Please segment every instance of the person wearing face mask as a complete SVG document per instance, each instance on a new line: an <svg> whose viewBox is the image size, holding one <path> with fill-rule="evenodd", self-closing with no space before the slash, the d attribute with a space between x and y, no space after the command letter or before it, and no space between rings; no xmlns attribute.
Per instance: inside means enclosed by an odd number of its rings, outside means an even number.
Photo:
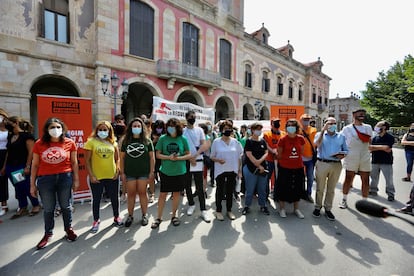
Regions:
<svg viewBox="0 0 414 276"><path fill-rule="evenodd" d="M342 129L342 133L345 137L348 148L348 153L344 160L343 164L346 171L342 190L343 194L343 198L339 205L341 209L347 209L347 196L352 185L356 173L360 174L362 186L361 190L363 199L367 199L369 192L369 177L371 169L371 156L369 148L373 132L371 126L363 123L366 116L366 110L358 108L352 112L353 116L353 123L346 126Z"/></svg>
<svg viewBox="0 0 414 276"><path fill-rule="evenodd" d="M414 159L414 123L411 123L408 133L404 134L402 139L401 141L401 145L404 146L407 165L406 170L407 176L401 179L406 182L411 182L411 174L413 169Z"/></svg>
<svg viewBox="0 0 414 276"><path fill-rule="evenodd" d="M232 212L232 206L233 198L232 200L233 191L235 188L237 177L241 178L241 158L243 153L243 149L240 143L236 139L231 137L233 130L233 125L230 121L226 120L220 124L219 129L222 134L221 137L213 141L211 152L211 159L216 163L215 178L217 185L215 196L216 208L216 218L221 221L225 219L222 213L222 201L225 197L226 201L227 216L230 220L234 220L235 216Z"/></svg>
<svg viewBox="0 0 414 276"><path fill-rule="evenodd" d="M181 124L179 120L175 118L171 118L166 123L167 133L161 136L155 148L156 152L156 157L161 160L160 175L160 193L158 203L157 217L150 227L153 229L157 229L162 221L162 215L167 195L170 191L172 194L172 209L171 222L173 226L177 226L181 223L179 218L177 215L177 211L181 195L185 185L187 167L185 162L192 157L187 139L182 134L183 132Z"/></svg>
<svg viewBox="0 0 414 276"><path fill-rule="evenodd" d="M304 166L302 157L305 141L304 137L298 134L300 131L300 123L295 119L288 119L285 126L287 134L279 140L278 147L278 176L276 181L275 192L274 194L275 198L279 200L279 213L280 217L285 218L287 216L285 208L285 202L293 203L294 207L294 213L298 218L302 219L305 217L299 209L299 203L304 191Z"/></svg>
<svg viewBox="0 0 414 276"><path fill-rule="evenodd" d="M147 212L148 206L147 187L147 183L154 181L155 162L154 149L152 142L149 138L147 133L147 129L144 124L143 120L137 117L132 120L128 125L125 136L122 142L120 157L120 172L123 183L126 183L127 187L128 216L124 224L127 228L132 225L134 211L136 194L138 193L140 201L142 216L141 225L145 227L148 223L148 216Z"/></svg>
<svg viewBox="0 0 414 276"><path fill-rule="evenodd" d="M277 147L279 139L287 134L284 131L280 130L280 118L272 118L270 121L271 126L271 130L264 133L263 138L266 142L268 151L267 160L269 171L268 177L271 182L270 189L268 184L266 187L266 193L268 198L270 193L273 193L274 185L276 180L277 174Z"/></svg>
<svg viewBox="0 0 414 276"><path fill-rule="evenodd" d="M263 125L259 123L253 123L250 127L252 132L252 136L246 142L244 150L245 157L243 169L243 176L245 179L245 206L242 212L243 215L247 215L250 211L250 207L252 203L254 193L257 189L258 201L260 207L260 211L266 215L270 214L267 206L266 193L266 186L268 182L268 165L266 160L268 153L266 142L261 138Z"/></svg>
<svg viewBox="0 0 414 276"><path fill-rule="evenodd" d="M348 150L344 136L336 131L337 129L336 119L332 117L328 117L321 131L316 134L314 142L317 147L317 157L318 157L315 168L316 182L316 189L315 208L313 212L314 217L319 218L321 214L321 208L324 207L325 215L328 220L334 221L335 217L332 212L332 208L336 185L339 179L342 169L342 165L341 161L346 155Z"/></svg>
<svg viewBox="0 0 414 276"><path fill-rule="evenodd" d="M4 165L6 159L7 149L7 140L9 132L6 128L6 123L8 115L6 111L0 108L0 167L1 169ZM1 204L0 211L0 216L2 216L8 211L7 200L9 199L8 180L6 175L2 174L0 174L0 200Z"/></svg>
<svg viewBox="0 0 414 276"><path fill-rule="evenodd" d="M71 200L72 190L76 191L79 186L77 151L75 143L72 139L65 137L67 130L66 126L60 119L52 117L47 120L43 127L43 134L41 138L37 140L33 148L33 157L30 182L30 192L33 197L37 197L38 191L42 200L44 210L43 214L44 220L44 228L45 232L43 237L37 245L37 249L42 249L48 244L52 237L55 223L54 220L54 213L57 200L61 209L66 239L71 242L76 240L77 236L74 232L72 226L72 211Z"/></svg>
<svg viewBox="0 0 414 276"><path fill-rule="evenodd" d="M32 209L29 215L33 216L39 213L41 209L38 199L34 197L30 194L30 171L32 160L32 151L35 140L32 133L33 127L31 123L17 116L12 116L7 119L7 123L6 127L9 131L7 146L7 152L4 164L0 175L6 175L12 182L14 186L19 208L15 214L10 219L15 219L24 216L28 214L28 197L32 205Z"/></svg>
<svg viewBox="0 0 414 276"><path fill-rule="evenodd" d="M371 181L370 186L369 195L377 196L378 188L379 177L381 170L385 178L386 188L386 192L388 196L388 201L394 201L395 197L395 190L393 182L393 158L392 147L394 143L394 136L387 132L390 126L387 121L379 121L374 128L375 135L372 139L372 143L369 147L372 156L371 160L372 166L370 177L371 177Z"/></svg>
<svg viewBox="0 0 414 276"><path fill-rule="evenodd" d="M299 133L305 138L305 143L303 155L302 157L305 168L306 178L306 194L304 195L304 199L311 203L315 203L311 195L312 193L312 189L314 178L314 168L316 160L314 157L316 157L316 149L313 143L317 130L309 124L312 119L312 116L308 114L304 114L300 116L300 120L302 127Z"/></svg>
<svg viewBox="0 0 414 276"><path fill-rule="evenodd" d="M90 231L91 233L95 233L99 230L100 220L100 202L102 198L104 188L111 201L113 213L113 226L122 228L123 224L122 220L119 216L119 184L118 180L119 170L119 151L112 125L107 121L99 121L96 126L95 129L84 146L86 167L89 177L89 184L92 194L92 204L93 222Z"/></svg>
<svg viewBox="0 0 414 276"><path fill-rule="evenodd" d="M192 190L192 180L194 177L194 184L195 182L197 196L199 200L201 213L201 217L204 221L208 223L211 221L209 216L206 210L205 195L203 187L203 158L202 153L208 149L207 146L208 146L205 142L205 136L203 130L199 127L195 125L196 118L195 120L196 113L192 110L191 110L186 113L186 117L187 125L183 131L183 136L186 137L191 151L192 157L187 163L187 174L186 179L185 190L189 205L187 211L187 215L191 216L194 212L195 208L195 204L193 195Z"/></svg>

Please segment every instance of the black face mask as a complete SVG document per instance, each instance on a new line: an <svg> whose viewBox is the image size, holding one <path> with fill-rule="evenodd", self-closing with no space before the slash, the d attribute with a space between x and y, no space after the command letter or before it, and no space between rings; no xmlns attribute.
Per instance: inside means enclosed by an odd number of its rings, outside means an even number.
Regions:
<svg viewBox="0 0 414 276"><path fill-rule="evenodd" d="M124 135L126 128L126 126L122 125L115 125L114 128L114 133L116 136L120 136Z"/></svg>
<svg viewBox="0 0 414 276"><path fill-rule="evenodd" d="M225 131L221 133L225 136L230 136L233 132L233 130L223 130Z"/></svg>
<svg viewBox="0 0 414 276"><path fill-rule="evenodd" d="M273 121L273 127L278 128L280 128L280 122L279 121L275 121L274 123Z"/></svg>
<svg viewBox="0 0 414 276"><path fill-rule="evenodd" d="M14 127L10 124L6 124L5 127L9 132L12 132Z"/></svg>
<svg viewBox="0 0 414 276"><path fill-rule="evenodd" d="M409 131L410 133L414 132L414 128L410 128Z"/></svg>
<svg viewBox="0 0 414 276"><path fill-rule="evenodd" d="M189 118L188 120L187 118L187 123L191 125L194 125L195 121L196 121L195 118Z"/></svg>

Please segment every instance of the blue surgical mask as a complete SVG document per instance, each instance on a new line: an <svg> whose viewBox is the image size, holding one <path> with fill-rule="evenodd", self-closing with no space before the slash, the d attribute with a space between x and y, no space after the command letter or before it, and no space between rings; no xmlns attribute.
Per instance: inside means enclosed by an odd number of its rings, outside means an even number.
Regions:
<svg viewBox="0 0 414 276"><path fill-rule="evenodd" d="M132 129L132 134L137 135L141 134L142 132L142 128L140 127L132 127L131 131Z"/></svg>
<svg viewBox="0 0 414 276"><path fill-rule="evenodd" d="M382 131L383 130L379 127L375 127L374 130L377 134L380 134Z"/></svg>
<svg viewBox="0 0 414 276"><path fill-rule="evenodd" d="M246 133L248 134L246 135L250 135L248 136L252 135L251 129L247 129Z"/></svg>
<svg viewBox="0 0 414 276"><path fill-rule="evenodd" d="M337 128L337 125L331 125L328 129L329 132L336 132Z"/></svg>
<svg viewBox="0 0 414 276"><path fill-rule="evenodd" d="M98 134L98 137L102 139L106 139L108 136L109 132L107 131L98 131L97 136Z"/></svg>
<svg viewBox="0 0 414 276"><path fill-rule="evenodd" d="M171 135L175 134L176 132L176 128L174 127L169 126L168 128L167 126L167 132Z"/></svg>
<svg viewBox="0 0 414 276"><path fill-rule="evenodd" d="M256 136L260 136L262 133L262 131L260 130L255 130L254 133Z"/></svg>
<svg viewBox="0 0 414 276"><path fill-rule="evenodd" d="M286 128L287 132L291 134L296 133L296 126L289 126Z"/></svg>

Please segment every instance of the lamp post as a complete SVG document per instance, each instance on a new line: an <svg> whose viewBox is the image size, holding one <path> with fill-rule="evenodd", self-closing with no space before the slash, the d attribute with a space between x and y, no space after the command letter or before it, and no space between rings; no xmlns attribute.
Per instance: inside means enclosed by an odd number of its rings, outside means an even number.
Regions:
<svg viewBox="0 0 414 276"><path fill-rule="evenodd" d="M114 72L111 77L111 81L112 93L108 93L108 88L110 80L109 79L106 74L101 78L100 82L101 82L103 94L114 100L114 117L117 113L116 109L117 105L117 99L121 99L125 100L127 96L129 84L125 78L124 79L121 84L123 91L121 95L117 95L117 90L119 86L119 78L116 73L117 72Z"/></svg>
<svg viewBox="0 0 414 276"><path fill-rule="evenodd" d="M256 112L256 120L259 120L260 118L260 113L263 107L263 105L261 101L260 100L256 100L256 102L254 104Z"/></svg>

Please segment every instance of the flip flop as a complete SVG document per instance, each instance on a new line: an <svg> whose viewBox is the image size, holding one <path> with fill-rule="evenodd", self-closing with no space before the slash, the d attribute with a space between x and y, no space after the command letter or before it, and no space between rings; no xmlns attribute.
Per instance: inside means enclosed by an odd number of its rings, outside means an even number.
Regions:
<svg viewBox="0 0 414 276"><path fill-rule="evenodd" d="M178 217L174 217L171 219L171 223L174 225L172 226L179 226L180 225L180 221Z"/></svg>
<svg viewBox="0 0 414 276"><path fill-rule="evenodd" d="M162 221L162 220L158 218L152 223L151 228L153 229L157 229Z"/></svg>
<svg viewBox="0 0 414 276"><path fill-rule="evenodd" d="M38 214L40 212L41 208L40 206L36 206L34 207L33 207L29 214L29 216L34 216Z"/></svg>

